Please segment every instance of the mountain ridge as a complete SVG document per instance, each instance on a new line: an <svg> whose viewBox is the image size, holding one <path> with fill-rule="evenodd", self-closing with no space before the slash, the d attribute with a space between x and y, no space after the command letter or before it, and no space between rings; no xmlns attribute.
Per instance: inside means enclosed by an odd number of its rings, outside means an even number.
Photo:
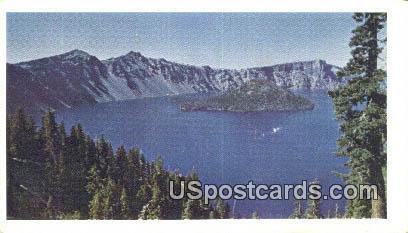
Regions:
<svg viewBox="0 0 408 233"><path fill-rule="evenodd" d="M323 60L319 59L243 69L234 69L212 68L208 66L197 66L177 63L161 58L157 59L145 57L139 52L131 51L124 55L104 60L100 60L96 57L84 51L76 49L62 54L13 64L7 62L7 88L8 110L13 110L16 106L44 109L49 107L53 109L61 109L79 106L85 104L133 99L137 98L208 92L223 92L229 89L237 88L247 81L254 79L265 79L272 80L277 86L293 90L331 90L342 84L337 78L335 73L338 67L327 63Z"/></svg>
<svg viewBox="0 0 408 233"><path fill-rule="evenodd" d="M315 61L318 62L323 62L327 63L327 61L323 59L318 58L314 59L305 60L289 62L285 62L272 65L268 65L254 66L247 68L233 68L217 67L213 67L209 65L195 65L188 63L178 62L174 61L170 61L165 58L161 57L157 58L158 57L151 57L143 55L141 52L132 50L123 55L118 56L116 57L112 57L104 59L99 59L98 57L94 56L83 50L79 49L75 49L59 54L53 55L46 57L42 57L24 61L16 62L7 62L7 64L17 65L31 62L49 58L58 57L76 54L84 54L81 56L87 56L91 57L92 56L97 58L101 61L107 61L132 54L136 54L143 57L149 59L167 61L167 62L181 65L199 67L203 68L208 67L215 70L241 70L261 68L288 64L303 63ZM338 65L330 64L334 67L341 69Z"/></svg>

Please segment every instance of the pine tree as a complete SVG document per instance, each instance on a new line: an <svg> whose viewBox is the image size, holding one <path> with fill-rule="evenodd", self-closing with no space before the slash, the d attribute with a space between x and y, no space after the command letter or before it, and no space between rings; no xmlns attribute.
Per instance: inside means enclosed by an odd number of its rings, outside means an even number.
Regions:
<svg viewBox="0 0 408 233"><path fill-rule="evenodd" d="M37 155L36 152L37 147L36 146L37 140L36 142L35 128L33 120L29 117L27 117L22 109L18 109L16 113L8 119L7 124L7 155L11 158L15 158L23 160L39 161L35 156Z"/></svg>
<svg viewBox="0 0 408 233"><path fill-rule="evenodd" d="M142 184L140 187L140 188L137 193L136 200L137 206L136 204L137 210L137 212L141 212L143 208L144 209L145 212L146 210L145 206L148 205L150 199L152 195L152 191L149 185L147 184ZM148 216L146 215L141 215L144 216ZM145 219L144 217L143 219ZM139 216L140 218L140 215Z"/></svg>
<svg viewBox="0 0 408 233"><path fill-rule="evenodd" d="M91 139L89 135L88 135L85 140L86 147L85 152L85 159L84 157L85 163L85 169L89 174L90 169L98 163L96 149L94 141Z"/></svg>
<svg viewBox="0 0 408 233"><path fill-rule="evenodd" d="M89 204L89 218L94 219L104 219L103 200L102 193L99 191L101 190L97 190L93 196Z"/></svg>
<svg viewBox="0 0 408 233"><path fill-rule="evenodd" d="M303 207L302 208L302 203L300 201L296 201L295 204L295 209L293 213L288 217L294 219L299 219L303 218L304 214Z"/></svg>
<svg viewBox="0 0 408 233"><path fill-rule="evenodd" d="M198 207L194 206L198 203L191 200L190 199L186 201L185 206L183 210L182 217L182 219L196 219L197 216L194 215L194 210Z"/></svg>
<svg viewBox="0 0 408 233"><path fill-rule="evenodd" d="M313 197L313 198L309 196L307 209L306 209L303 217L307 219L318 219L323 218L323 214L321 212L321 202L320 198ZM311 185L317 185L320 183L316 180L315 180L311 182Z"/></svg>
<svg viewBox="0 0 408 233"><path fill-rule="evenodd" d="M88 193L91 198L90 202L89 203L89 218L94 219L103 219L104 217L103 206L103 194L104 186L102 178L99 175L96 165L94 165L90 170L87 179L87 184L86 188Z"/></svg>
<svg viewBox="0 0 408 233"><path fill-rule="evenodd" d="M331 209L328 209L327 213L327 217L326 218L328 219L333 218L332 214Z"/></svg>
<svg viewBox="0 0 408 233"><path fill-rule="evenodd" d="M311 219L318 219L323 218L323 216L321 212L320 204L320 200L318 199L309 199L308 203L308 207L305 212L304 217L304 218Z"/></svg>
<svg viewBox="0 0 408 233"><path fill-rule="evenodd" d="M129 219L130 215L129 211L128 198L127 193L125 188L122 188L120 199L120 213L121 219Z"/></svg>
<svg viewBox="0 0 408 233"><path fill-rule="evenodd" d="M258 213L257 212L253 212L252 217L252 219L260 219L260 217Z"/></svg>
<svg viewBox="0 0 408 233"><path fill-rule="evenodd" d="M167 192L168 176L167 172L163 169L163 161L161 157L158 157L155 161L153 165L154 169L153 170L152 185L151 183L152 189L152 197L148 204L149 208L147 210L148 219L168 219L170 210L168 209L169 203L169 198L166 194Z"/></svg>
<svg viewBox="0 0 408 233"><path fill-rule="evenodd" d="M134 148L129 151L127 158L128 162L127 160L128 165L127 166L128 170L124 173L125 178L125 182L128 195L129 215L133 218L137 218L138 214L142 207L145 203L141 204L140 200L138 200L138 192L140 187L143 180L141 177L140 165L139 156L139 151Z"/></svg>
<svg viewBox="0 0 408 233"><path fill-rule="evenodd" d="M102 174L100 174L102 178L113 177L114 164L113 151L112 147L110 143L106 141L106 140L103 136L96 142L97 160L99 161L98 166L98 170L100 170Z"/></svg>
<svg viewBox="0 0 408 233"><path fill-rule="evenodd" d="M216 206L215 208L217 215L216 213L217 218L222 219L228 219L229 217L229 207L228 203L224 202L225 201L220 198L217 198L216 202Z"/></svg>
<svg viewBox="0 0 408 233"><path fill-rule="evenodd" d="M124 146L121 146L117 149L116 154L115 161L114 174L115 182L120 185L124 185L124 182L128 182L123 179L126 177L124 177L128 172L128 164L126 152Z"/></svg>
<svg viewBox="0 0 408 233"><path fill-rule="evenodd" d="M172 211L169 211L169 219L179 219L182 217L183 209L183 199L179 200L174 200L170 198L168 208ZM174 182L174 189L176 192L182 188L181 183L182 179L184 179L184 177L182 177L178 171L174 171L176 172L170 174L170 180Z"/></svg>
<svg viewBox="0 0 408 233"><path fill-rule="evenodd" d="M216 216L214 210L210 210L209 215L209 219L216 219Z"/></svg>
<svg viewBox="0 0 408 233"><path fill-rule="evenodd" d="M45 157L45 161L50 169L51 170L52 165L55 163L59 154L60 149L60 139L58 130L57 125L55 119L55 114L52 110L48 110L42 119L42 126L40 130L40 134L43 145L43 153Z"/></svg>
<svg viewBox="0 0 408 233"><path fill-rule="evenodd" d="M53 204L53 200L52 196L49 196L47 203L47 204L44 214L44 219L55 219L56 216L55 215Z"/></svg>
<svg viewBox="0 0 408 233"><path fill-rule="evenodd" d="M148 203L144 205L143 204L142 210L141 208L140 212L138 216L138 219L147 220L148 218L148 213L149 203Z"/></svg>
<svg viewBox="0 0 408 233"><path fill-rule="evenodd" d="M53 201L53 207L61 212L65 212L66 210L65 206L66 192L66 183L69 178L69 175L67 174L67 170L65 166L65 157L66 155L62 150L59 155L56 163L54 166L54 170L53 175L54 173L53 181L54 179Z"/></svg>
<svg viewBox="0 0 408 233"><path fill-rule="evenodd" d="M62 208L58 202L62 199L62 192L64 189L61 178L61 171L60 167L58 163L60 160L59 156L63 153L63 147L61 139L61 133L59 132L58 125L56 122L55 112L48 110L45 114L42 119L42 125L39 131L39 138L41 149L41 153L43 158L39 160L44 164L44 193L49 196L53 201L53 207L59 210L57 211L62 211Z"/></svg>
<svg viewBox="0 0 408 233"><path fill-rule="evenodd" d="M88 172L86 169L86 161L85 161L87 149L86 144L86 137L81 125L77 124L71 128L71 132L69 137L67 139L67 144L69 145L67 149L66 164L67 173L69 177L65 185L66 195L66 207L68 212L79 211L82 215L86 216L89 211L88 205L90 198L86 189Z"/></svg>
<svg viewBox="0 0 408 233"><path fill-rule="evenodd" d="M336 218L341 218L341 214L340 213L338 204L336 203L333 217Z"/></svg>
<svg viewBox="0 0 408 233"><path fill-rule="evenodd" d="M102 191L103 199L103 218L106 219L116 219L117 213L115 213L116 207L115 193L116 189L116 185L112 179L108 177L106 184L103 189Z"/></svg>
<svg viewBox="0 0 408 233"><path fill-rule="evenodd" d="M59 134L59 139L58 139L61 146L62 147L61 150L63 150L63 149L66 145L66 136L67 138L66 134L64 122L62 122L57 126L58 136Z"/></svg>
<svg viewBox="0 0 408 233"><path fill-rule="evenodd" d="M187 219L205 219L209 218L210 212L212 211L210 207L209 205L205 205L203 199L193 200L185 198L182 207L183 211L182 212L182 218ZM190 181L199 181L198 173L194 170L193 170L190 176L186 177L185 181L187 185ZM221 218L219 213L216 209L214 210L213 211L213 216L211 217L217 218ZM187 188L186 186L183 188Z"/></svg>
<svg viewBox="0 0 408 233"><path fill-rule="evenodd" d="M353 36L350 42L352 58L344 68L338 73L339 77L350 77L346 85L330 93L336 110L336 116L341 122L341 136L338 140L338 154L349 158L347 165L350 169L350 173L345 177L346 183L355 185L364 184L370 184L377 185L378 191L378 200L364 200L357 199L350 201L346 209L346 216L359 218L363 217L386 218L385 178L383 171L386 165L386 107L385 72L378 68L377 61L382 50L381 43L386 41L380 39L380 33L386 23L386 13L356 13L353 17L358 25L353 31Z"/></svg>

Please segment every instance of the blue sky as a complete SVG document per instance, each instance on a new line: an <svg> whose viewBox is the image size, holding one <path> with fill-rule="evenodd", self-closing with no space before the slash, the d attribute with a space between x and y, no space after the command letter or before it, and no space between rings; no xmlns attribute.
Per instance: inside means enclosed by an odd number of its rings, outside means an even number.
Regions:
<svg viewBox="0 0 408 233"><path fill-rule="evenodd" d="M105 59L126 54L130 51L137 51L149 57L166 59L172 61L188 64L228 68L244 68L269 65L302 60L323 59L332 64L343 66L350 57L350 49L348 45L351 35L351 31L355 26L350 13L7 13L7 62L14 63L59 54L75 49L81 49L101 59Z"/></svg>

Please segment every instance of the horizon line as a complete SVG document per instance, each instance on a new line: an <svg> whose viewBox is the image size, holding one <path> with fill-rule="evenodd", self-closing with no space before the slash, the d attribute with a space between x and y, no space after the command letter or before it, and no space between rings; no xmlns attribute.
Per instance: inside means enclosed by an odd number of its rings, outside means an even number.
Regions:
<svg viewBox="0 0 408 233"><path fill-rule="evenodd" d="M24 63L27 63L44 59L60 56L76 52L84 53L90 56L92 56L96 58L101 62L119 58L127 55L132 53L137 54L148 59L159 60L163 60L171 63L175 63L180 65L200 67L209 67L213 69L226 70L240 70L260 68L270 67L275 66L288 64L299 63L311 62L318 61L322 61L327 64L339 68L341 68L341 66L334 64L328 63L326 59L318 58L311 59L305 60L301 60L288 62L284 62L267 65L262 65L243 68L234 68L216 67L208 65L197 65L193 64L167 60L166 58L162 57L158 58L146 56L144 55L139 51L135 51L131 50L128 52L124 54L119 56L102 59L85 51L81 49L73 49L66 52L61 53L29 60L22 61L18 62L14 62L14 63L6 61L6 64L17 65Z"/></svg>

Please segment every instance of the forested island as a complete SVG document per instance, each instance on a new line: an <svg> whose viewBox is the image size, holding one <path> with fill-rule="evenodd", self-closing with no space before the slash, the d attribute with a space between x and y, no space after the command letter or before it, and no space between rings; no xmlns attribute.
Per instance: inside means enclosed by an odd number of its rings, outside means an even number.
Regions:
<svg viewBox="0 0 408 233"><path fill-rule="evenodd" d="M180 108L184 111L218 111L241 112L267 112L313 110L314 104L310 101L300 96L296 95L290 91L277 86L274 82L264 79L254 79L244 84L240 87L236 89L232 89L218 96L209 97L207 99L183 103Z"/></svg>

